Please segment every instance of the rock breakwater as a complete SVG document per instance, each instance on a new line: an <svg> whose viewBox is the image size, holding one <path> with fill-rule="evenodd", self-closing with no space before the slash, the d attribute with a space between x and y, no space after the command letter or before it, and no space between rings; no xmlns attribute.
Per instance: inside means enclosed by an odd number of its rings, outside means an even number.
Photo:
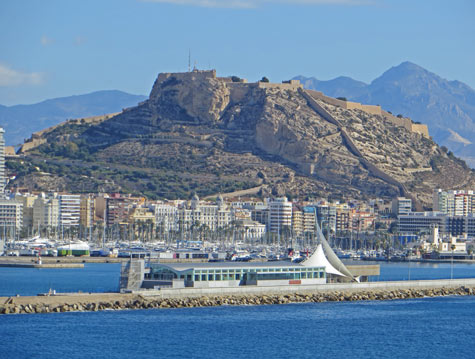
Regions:
<svg viewBox="0 0 475 359"><path fill-rule="evenodd" d="M475 295L475 288L463 286L452 288L410 289L380 290L315 292L260 295L238 295L206 296L183 298L172 298L148 297L137 294L132 295L110 294L95 300L86 296L77 297L72 296L45 297L43 301L37 297L21 297L21 301L17 303L18 297L9 297L4 304L0 304L0 314L60 313L67 312L113 310L151 309L168 308L203 307L226 305L267 305L312 302L366 301L371 300L388 300L422 298L426 297ZM27 298L32 298L29 304Z"/></svg>

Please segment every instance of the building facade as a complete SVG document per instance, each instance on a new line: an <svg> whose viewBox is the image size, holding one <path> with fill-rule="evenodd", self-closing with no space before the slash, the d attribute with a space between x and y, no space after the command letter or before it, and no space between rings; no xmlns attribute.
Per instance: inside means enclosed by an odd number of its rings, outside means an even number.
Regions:
<svg viewBox="0 0 475 359"><path fill-rule="evenodd" d="M291 229L292 223L292 202L289 202L286 197L281 197L269 201L268 206L269 210L269 214L268 227L269 231L273 233L281 233L284 228Z"/></svg>

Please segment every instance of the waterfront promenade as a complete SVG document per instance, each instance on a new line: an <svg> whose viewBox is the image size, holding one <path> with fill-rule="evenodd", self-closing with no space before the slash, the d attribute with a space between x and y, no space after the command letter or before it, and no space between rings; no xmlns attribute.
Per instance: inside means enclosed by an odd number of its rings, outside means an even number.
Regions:
<svg viewBox="0 0 475 359"><path fill-rule="evenodd" d="M132 309L171 308L229 305L285 304L303 302L349 301L364 300L384 300L405 299L454 295L475 295L475 278L468 279L400 281L388 282L342 283L306 286L286 286L267 288L252 287L240 288L220 288L200 290L190 288L178 290L145 291L124 294L116 293L102 293L98 294L78 293L68 293L46 296L0 297L0 314L41 313L79 311L117 310Z"/></svg>

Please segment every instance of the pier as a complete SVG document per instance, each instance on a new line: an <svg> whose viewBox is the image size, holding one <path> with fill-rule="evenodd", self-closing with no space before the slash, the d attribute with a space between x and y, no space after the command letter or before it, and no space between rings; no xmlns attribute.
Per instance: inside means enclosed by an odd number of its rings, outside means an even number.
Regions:
<svg viewBox="0 0 475 359"><path fill-rule="evenodd" d="M61 268L84 268L84 263L46 263L28 262L24 261L18 262L9 261L7 262L0 262L0 267L4 267L25 268L35 268L39 269L52 268L56 269Z"/></svg>
<svg viewBox="0 0 475 359"><path fill-rule="evenodd" d="M387 300L423 298L425 297L475 295L475 278L468 279L402 281L384 282L347 283L323 284L303 287L295 286L284 286L268 288L231 288L227 290L212 288L198 290L193 288L174 290L150 290L124 294L118 293L66 293L47 296L32 296L0 297L0 314L26 314L60 312L137 309L172 308L229 305L248 305L281 304L308 302Z"/></svg>

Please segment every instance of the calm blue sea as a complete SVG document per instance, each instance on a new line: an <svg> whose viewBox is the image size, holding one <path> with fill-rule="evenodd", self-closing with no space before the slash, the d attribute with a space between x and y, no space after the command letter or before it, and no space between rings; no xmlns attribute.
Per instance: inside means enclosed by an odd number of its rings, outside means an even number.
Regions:
<svg viewBox="0 0 475 359"><path fill-rule="evenodd" d="M84 268L66 269L39 269L17 268L0 268L0 296L23 295L33 295L46 292L51 288L59 292L111 292L118 291L120 270L120 264L115 263L103 264L90 264L86 263ZM451 272L451 263L440 264L434 263L394 263L376 262L381 265L380 277L372 277L370 281L382 280L433 279L439 279L450 278ZM453 278L466 278L475 277L475 264L453 264ZM372 264L372 262L352 262L356 264Z"/></svg>
<svg viewBox="0 0 475 359"><path fill-rule="evenodd" d="M296 304L282 305L168 309L45 314L0 316L0 358L255 358L427 358L475 358L475 297L444 297L409 300Z"/></svg>
<svg viewBox="0 0 475 359"><path fill-rule="evenodd" d="M10 268L4 267L0 268L0 296L9 296L18 294L23 295L34 295L47 292L51 288L59 292L111 292L118 291L119 285L120 267L120 263L110 263L90 264L86 263L84 268L46 269L22 268Z"/></svg>

